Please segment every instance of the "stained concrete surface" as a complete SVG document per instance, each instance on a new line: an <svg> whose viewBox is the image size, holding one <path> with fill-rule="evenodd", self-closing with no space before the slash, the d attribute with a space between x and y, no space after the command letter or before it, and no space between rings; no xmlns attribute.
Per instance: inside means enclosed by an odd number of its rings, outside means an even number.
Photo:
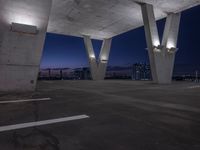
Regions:
<svg viewBox="0 0 200 150"><path fill-rule="evenodd" d="M200 111L200 85L196 83L182 82L173 83L172 85L157 85L150 82L120 81L111 81L40 81L36 92L20 94L0 93L0 100L10 100L32 98L38 98L51 97L52 101L31 102L10 104L0 104L0 126L28 122L44 120L70 116L83 114L87 114L91 118L80 120L60 123L38 127L4 132L0 132L0 149L5 150L200 150L200 121L199 117Z"/></svg>
<svg viewBox="0 0 200 150"><path fill-rule="evenodd" d="M166 17L169 12L174 13L180 12L187 9L191 8L200 4L200 0L53 0L53 3L51 11L50 19L48 27L48 32L75 36L90 35L92 38L97 39L111 38L112 37L126 32L137 28L143 25L141 10L139 3L145 3L153 5L155 12L156 20Z"/></svg>
<svg viewBox="0 0 200 150"><path fill-rule="evenodd" d="M45 39L49 18L51 7L51 0L5 0L0 0L0 91L34 91L36 84L40 62L42 55ZM28 27L28 29L33 28L28 25L34 26L38 29L36 34L30 34L25 31ZM13 23L17 23L19 25L21 31L12 31L11 28L13 28ZM25 25L20 25L19 24L23 24Z"/></svg>

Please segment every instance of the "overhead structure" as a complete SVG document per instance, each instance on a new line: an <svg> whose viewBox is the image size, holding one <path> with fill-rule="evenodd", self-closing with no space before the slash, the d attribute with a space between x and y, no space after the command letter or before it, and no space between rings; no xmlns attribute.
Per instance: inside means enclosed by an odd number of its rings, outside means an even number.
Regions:
<svg viewBox="0 0 200 150"><path fill-rule="evenodd" d="M52 10L51 12L50 19L48 27L48 32L69 35L82 37L82 35L89 35L93 39L107 39L136 28L142 26L143 26L143 22L140 4L138 3L145 3L153 5L154 9L155 15L156 20L166 17L168 13L177 13L190 8L196 6L200 4L200 0L53 0Z"/></svg>
<svg viewBox="0 0 200 150"><path fill-rule="evenodd" d="M175 55L177 50L176 45L177 47L177 41L179 30L180 21L181 13L169 13L167 16L164 33L163 35L162 44L160 42L158 31L154 14L153 5L147 4L141 4L142 11L144 23L146 38L150 63L153 81L157 83L162 83L166 84L171 83L173 71Z"/></svg>
<svg viewBox="0 0 200 150"><path fill-rule="evenodd" d="M35 89L44 42L46 31L50 32L60 34L84 37L86 49L88 53L93 79L103 79L104 77L108 59L112 37L136 28L145 25L146 36L154 81L158 83L170 83L176 48L176 44L178 32L180 13L182 11L200 4L200 0L116 0L0 0L0 84L0 91L17 91L15 90L31 91ZM89 50L92 46L90 38L104 40L102 51L98 60L90 60L90 54L93 53L93 49ZM156 20L167 17L166 26L162 44L158 39L157 43L152 42L154 37L158 38L155 22ZM105 60L101 58L103 55L107 56ZM162 53L157 54L156 50ZM162 67L167 69L165 71Z"/></svg>
<svg viewBox="0 0 200 150"><path fill-rule="evenodd" d="M85 35L83 36L84 40L85 46L87 52L90 68L91 76L93 80L104 80L106 72L107 65L109 58L110 51L112 39L104 39L103 42L99 56L99 57L97 60L96 58L93 47L92 42L90 38L90 36Z"/></svg>

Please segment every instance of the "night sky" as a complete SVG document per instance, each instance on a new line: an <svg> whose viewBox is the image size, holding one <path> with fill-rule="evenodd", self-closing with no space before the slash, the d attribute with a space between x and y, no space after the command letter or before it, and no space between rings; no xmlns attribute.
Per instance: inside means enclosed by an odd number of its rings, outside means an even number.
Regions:
<svg viewBox="0 0 200 150"><path fill-rule="evenodd" d="M88 62L83 40L82 38L47 33L41 65L41 68L72 68L83 67L88 66ZM184 64L196 66L200 66L200 6L198 6L183 12L182 15L179 35L178 44L179 51L177 52L176 59L176 64ZM118 65L121 66L126 66L137 62L148 63L148 55L145 49L147 47L146 44L144 28L142 27L117 36L113 38L110 56L109 65L114 66ZM95 49L96 56L98 55L101 47L102 41L93 40L94 49ZM164 31L165 19L164 19L157 22L158 27L160 36L161 37Z"/></svg>

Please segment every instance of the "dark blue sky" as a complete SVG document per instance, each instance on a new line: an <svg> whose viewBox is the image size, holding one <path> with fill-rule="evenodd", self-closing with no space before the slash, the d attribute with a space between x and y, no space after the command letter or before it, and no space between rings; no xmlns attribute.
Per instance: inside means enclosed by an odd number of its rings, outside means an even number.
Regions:
<svg viewBox="0 0 200 150"><path fill-rule="evenodd" d="M41 68L53 68L68 67L72 68L79 67L88 66L88 62L83 40L82 38L47 33L44 49L41 65ZM178 46L179 50L176 56L176 64L188 64L200 66L200 36L199 38L200 33L200 6L198 6L183 12L182 15L180 29L178 42ZM146 49L146 43L144 29L143 27L140 28L136 29L120 35L113 38L110 56L109 65L122 65L124 66L138 62L148 62L148 57ZM158 26L160 37L162 36L164 28L165 23L165 19L158 21ZM94 48L97 56L100 50L102 41L93 40Z"/></svg>

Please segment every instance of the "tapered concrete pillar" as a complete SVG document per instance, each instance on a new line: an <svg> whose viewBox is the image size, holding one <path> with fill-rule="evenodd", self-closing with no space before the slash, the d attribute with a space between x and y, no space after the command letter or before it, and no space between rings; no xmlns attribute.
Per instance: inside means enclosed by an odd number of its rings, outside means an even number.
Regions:
<svg viewBox="0 0 200 150"><path fill-rule="evenodd" d="M107 64L109 59L109 55L111 46L112 39L104 39L103 42L99 57L98 61L97 59L96 59L93 47L92 42L90 37L86 35L83 36L84 40L85 46L87 53L89 61L91 76L93 80L104 80L106 72Z"/></svg>
<svg viewBox="0 0 200 150"><path fill-rule="evenodd" d="M164 33L162 43L160 43L160 41L154 13L153 6L149 4L141 4L143 18L145 31L146 38L148 49L149 58L150 62L153 81L157 82L155 83L160 83L167 84L171 83L173 71L175 55L177 50L176 45L177 47L177 42L179 27L181 14L179 13L172 13L168 14L166 21Z"/></svg>
<svg viewBox="0 0 200 150"><path fill-rule="evenodd" d="M42 52L49 18L52 2L52 0L0 0L0 62L0 91L31 91L35 90L39 69Z"/></svg>

